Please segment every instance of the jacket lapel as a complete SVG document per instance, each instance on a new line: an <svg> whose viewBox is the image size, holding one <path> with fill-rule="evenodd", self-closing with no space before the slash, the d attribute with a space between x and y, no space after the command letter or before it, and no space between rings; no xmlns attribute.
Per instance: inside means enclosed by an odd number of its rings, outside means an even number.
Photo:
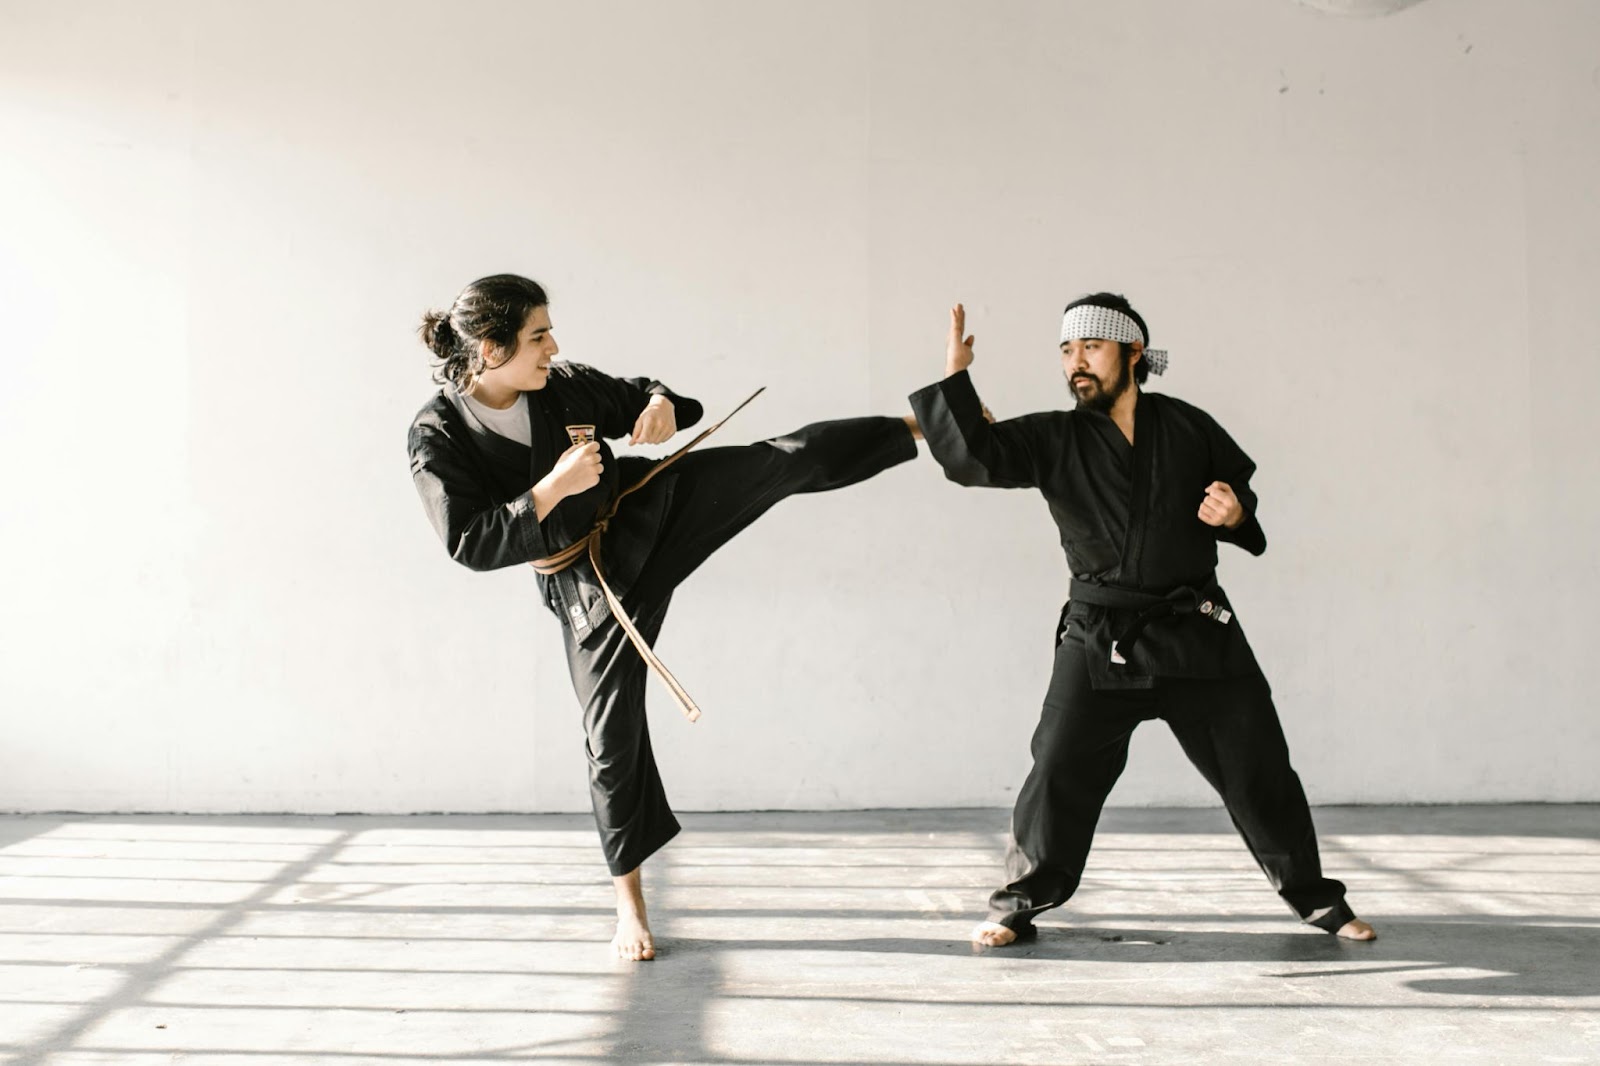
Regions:
<svg viewBox="0 0 1600 1066"><path fill-rule="evenodd" d="M475 444L495 461L509 464L519 468L530 466L530 448L490 431L478 418L456 390L446 384L441 391L464 421L471 433ZM532 403L529 407L531 417Z"/></svg>

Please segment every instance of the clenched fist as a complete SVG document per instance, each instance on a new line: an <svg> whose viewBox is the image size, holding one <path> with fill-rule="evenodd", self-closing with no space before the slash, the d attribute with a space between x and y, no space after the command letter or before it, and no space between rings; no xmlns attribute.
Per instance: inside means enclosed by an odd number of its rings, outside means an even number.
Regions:
<svg viewBox="0 0 1600 1066"><path fill-rule="evenodd" d="M1198 514L1201 521L1210 526L1233 529L1242 524L1246 517L1244 509L1229 485L1219 481L1214 481L1205 489L1205 496L1200 506Z"/></svg>
<svg viewBox="0 0 1600 1066"><path fill-rule="evenodd" d="M664 442L676 433L675 412L672 402L664 396L654 395L637 420L629 440L629 444L655 444Z"/></svg>
<svg viewBox="0 0 1600 1066"><path fill-rule="evenodd" d="M542 481L551 491L557 500L581 493L599 483L603 468L603 464L598 441L571 446L559 457L555 465Z"/></svg>

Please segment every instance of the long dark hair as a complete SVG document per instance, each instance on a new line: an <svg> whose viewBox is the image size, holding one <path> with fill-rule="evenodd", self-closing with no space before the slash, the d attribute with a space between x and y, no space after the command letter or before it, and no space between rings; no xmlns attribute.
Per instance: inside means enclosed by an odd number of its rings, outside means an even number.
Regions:
<svg viewBox="0 0 1600 1066"><path fill-rule="evenodd" d="M509 354L515 353L519 335L530 312L549 303L545 290L535 281L516 274L498 274L478 279L466 287L445 312L429 311L424 317L417 333L434 356L433 379L440 384L449 383L463 393L471 390L486 368L481 342L488 339L492 349Z"/></svg>
<svg viewBox="0 0 1600 1066"><path fill-rule="evenodd" d="M1068 304L1064 310L1063 314L1081 305L1103 307L1122 312L1134 321L1144 335L1146 348L1150 346L1150 335L1148 327L1143 319L1123 295L1106 292L1102 292L1081 297ZM1149 376L1150 368L1147 360L1141 358L1133 368L1134 381L1142 386ZM1119 355L1125 355L1131 346L1119 343Z"/></svg>

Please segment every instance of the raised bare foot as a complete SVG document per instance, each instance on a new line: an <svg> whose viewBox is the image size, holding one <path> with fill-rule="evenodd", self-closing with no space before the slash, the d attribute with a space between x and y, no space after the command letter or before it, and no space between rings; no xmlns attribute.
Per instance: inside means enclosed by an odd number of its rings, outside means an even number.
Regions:
<svg viewBox="0 0 1600 1066"><path fill-rule="evenodd" d="M1368 941L1376 939L1377 934L1371 925L1359 919L1353 919L1339 928L1336 935L1342 938L1359 941Z"/></svg>
<svg viewBox="0 0 1600 1066"><path fill-rule="evenodd" d="M1007 945L1015 941L1017 934L1013 929L998 923L985 921L975 927L971 935L971 940L974 947L997 947Z"/></svg>
<svg viewBox="0 0 1600 1066"><path fill-rule="evenodd" d="M656 956L652 935L645 920L640 916L619 914L616 933L612 942L612 946L618 958L627 961L642 961L651 960Z"/></svg>

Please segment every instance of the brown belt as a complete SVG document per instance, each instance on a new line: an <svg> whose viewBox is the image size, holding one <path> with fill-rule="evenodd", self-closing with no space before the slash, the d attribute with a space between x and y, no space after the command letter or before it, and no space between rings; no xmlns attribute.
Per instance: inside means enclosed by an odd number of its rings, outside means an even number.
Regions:
<svg viewBox="0 0 1600 1066"><path fill-rule="evenodd" d="M648 482L711 435L764 391L763 387L758 389L721 420L703 431L688 443L652 467L646 475L612 499L598 515L591 530L583 537L550 556L529 562L539 574L549 576L570 568L582 557L587 555L599 581L612 613L650 669L663 681L691 723L700 717L700 710L684 688L655 654L623 607L607 581L601 561L601 540L622 499L645 486Z"/></svg>

